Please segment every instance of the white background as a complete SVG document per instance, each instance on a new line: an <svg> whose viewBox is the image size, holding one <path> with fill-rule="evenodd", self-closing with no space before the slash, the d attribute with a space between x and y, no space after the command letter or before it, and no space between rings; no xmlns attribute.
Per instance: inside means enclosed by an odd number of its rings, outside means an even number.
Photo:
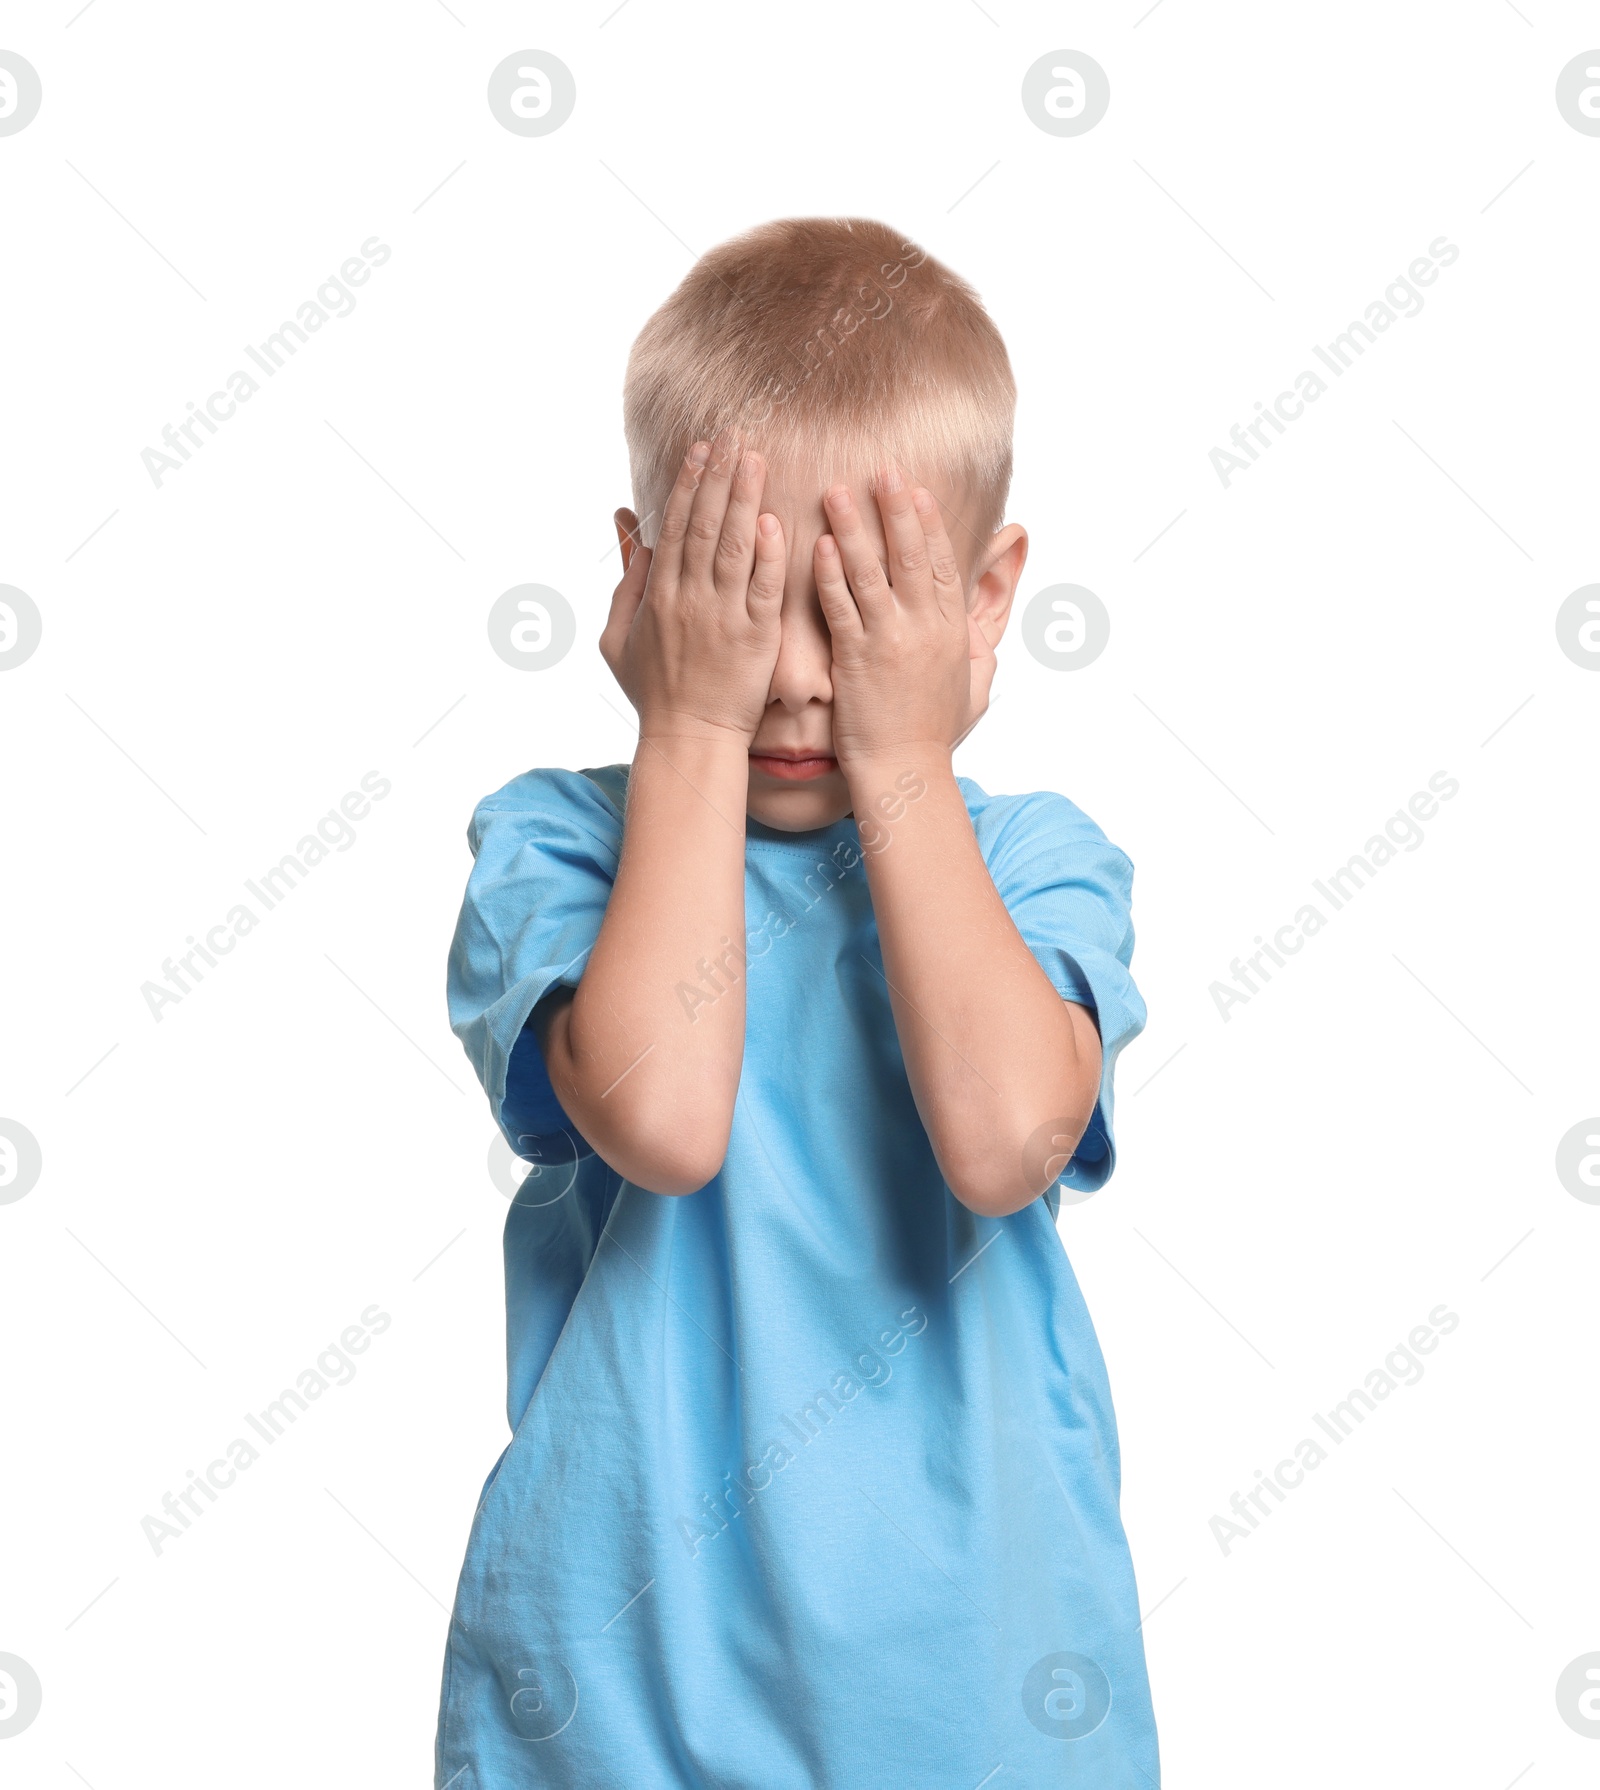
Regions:
<svg viewBox="0 0 1600 1790"><path fill-rule="evenodd" d="M39 1673L44 1709L0 1754L19 1787L426 1783L447 1614L478 1488L504 1442L500 1224L486 1107L444 1019L443 975L474 801L525 767L625 760L632 739L594 645L615 576L610 511L629 497L619 389L631 337L704 247L786 213L881 216L974 281L1007 338L1022 392L1011 515L1033 533L1023 598L1059 581L1090 586L1113 617L1105 656L1064 675L1005 645L995 706L958 763L990 790L1066 790L1133 856L1146 1034L1121 1060L1119 1175L1061 1222L1110 1364L1161 1746L1170 1785L1593 1785L1600 1749L1560 1720L1557 1675L1600 1643L1594 1423L1600 1211L1561 1186L1557 1141L1596 1111L1595 776L1600 680L1558 650L1555 610L1597 572L1595 311L1600 145L1557 113L1556 73L1600 40L1600 13L1577 0L1311 6L938 0L830 7L407 0L259 8L60 0L7 7L0 34L43 78L39 117L0 145L5 377L0 573L43 613L42 647L0 682L7 907L0 1111L40 1140L42 1178L0 1213L0 1369L6 1434L0 1644ZM1460 260L1258 464L1224 490L1206 457L1443 233ZM373 769L394 786L338 852L157 1023L140 987ZM372 234L394 250L358 297L158 490L139 459ZM393 1317L358 1367L157 1557L141 1524L374 1301ZM1405 852L1226 1023L1208 989L1441 770L1462 786ZM1441 1302L1461 1318L1425 1367L1227 1556L1208 1526ZM519 673L489 651L488 606L526 580L567 594L580 642L555 671ZM1091 54L1110 74L1110 112L1084 137L1047 136L1021 109L1023 71L1060 46ZM488 71L529 46L568 63L578 106L550 137L512 136L487 109Z"/></svg>

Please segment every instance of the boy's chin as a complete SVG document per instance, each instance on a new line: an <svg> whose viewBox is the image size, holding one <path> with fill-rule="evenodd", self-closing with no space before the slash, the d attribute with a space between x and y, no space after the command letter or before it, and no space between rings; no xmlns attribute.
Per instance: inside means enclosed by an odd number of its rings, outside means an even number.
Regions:
<svg viewBox="0 0 1600 1790"><path fill-rule="evenodd" d="M797 833L818 830L832 825L851 812L851 799L844 778L836 772L813 781L774 787L773 780L761 780L767 786L757 787L758 779L752 776L746 811L751 818L774 830Z"/></svg>

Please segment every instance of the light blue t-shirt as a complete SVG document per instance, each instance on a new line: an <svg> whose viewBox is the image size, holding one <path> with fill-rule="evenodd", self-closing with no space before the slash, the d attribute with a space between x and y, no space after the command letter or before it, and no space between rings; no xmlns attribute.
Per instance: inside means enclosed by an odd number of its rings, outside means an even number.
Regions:
<svg viewBox="0 0 1600 1790"><path fill-rule="evenodd" d="M479 805L468 834L475 860L449 964L449 1013L511 1148L536 1164L510 1207L505 1235L511 1442L490 1477L473 1524L450 1627L437 1744L437 1790L596 1790L974 1790L979 1784L1149 1790L1160 1778L1133 1573L1119 1514L1119 1455L1105 1365L1052 1218L1061 1189L1000 1220L975 1216L945 1186L913 1101L890 1007L856 823L789 835L750 822L746 853L746 1045L727 1158L717 1177L690 1197L662 1197L621 1180L578 1137L553 1094L529 1018L542 996L580 980L617 872L627 769L525 773ZM1057 990L1096 1015L1105 1063L1095 1117L1061 1183L1081 1198L1112 1172L1112 1067L1145 1018L1130 972L1130 862L1063 796L994 797L960 783L990 873L1021 934Z"/></svg>

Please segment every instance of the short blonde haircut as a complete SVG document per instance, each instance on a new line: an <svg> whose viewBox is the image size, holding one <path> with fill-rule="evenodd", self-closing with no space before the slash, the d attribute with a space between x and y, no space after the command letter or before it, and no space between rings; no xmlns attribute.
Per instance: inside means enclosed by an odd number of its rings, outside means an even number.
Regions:
<svg viewBox="0 0 1600 1790"><path fill-rule="evenodd" d="M730 425L762 453L816 467L819 494L831 482L873 472L892 456L911 482L956 481L970 510L965 527L986 539L1000 524L1010 483L1016 388L1004 342L970 284L883 223L860 219L786 219L752 229L706 252L645 325L630 354L624 386L624 413L635 501L645 542L654 540L661 510L688 447Z"/></svg>

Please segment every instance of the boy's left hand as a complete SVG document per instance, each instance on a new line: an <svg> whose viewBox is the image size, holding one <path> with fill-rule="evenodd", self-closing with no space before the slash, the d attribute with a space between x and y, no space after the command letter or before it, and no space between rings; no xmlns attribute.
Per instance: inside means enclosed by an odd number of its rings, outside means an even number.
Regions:
<svg viewBox="0 0 1600 1790"><path fill-rule="evenodd" d="M814 556L814 572L820 603L832 637L833 751L845 775L876 760L949 752L971 724L971 634L959 564L944 527L937 501L925 488L908 489L892 466L877 480L875 494L883 525L889 563L882 563L847 486L837 485L825 494L824 505L833 532L818 539Z"/></svg>

